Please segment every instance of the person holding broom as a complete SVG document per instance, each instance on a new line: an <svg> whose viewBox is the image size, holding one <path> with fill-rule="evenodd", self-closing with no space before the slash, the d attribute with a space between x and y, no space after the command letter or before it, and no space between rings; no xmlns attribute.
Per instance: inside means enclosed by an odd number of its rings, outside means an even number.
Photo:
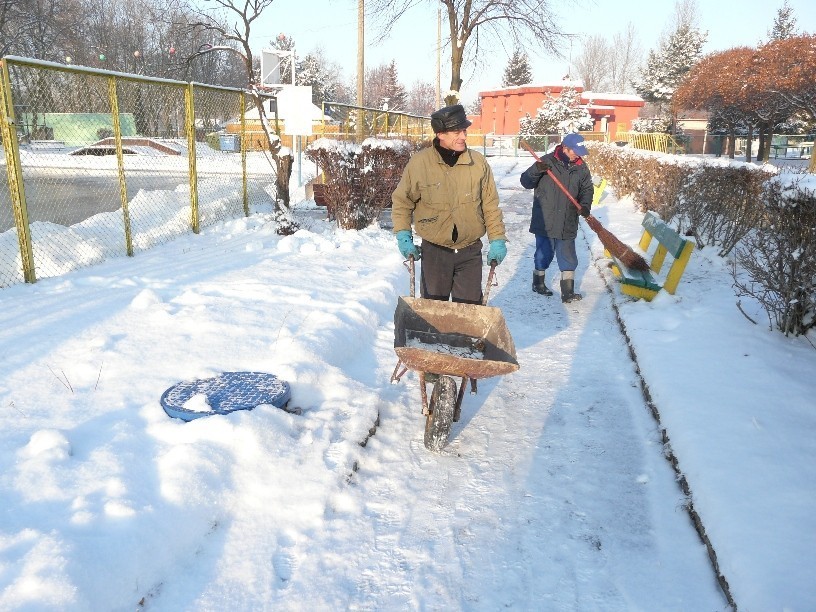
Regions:
<svg viewBox="0 0 816 612"><path fill-rule="evenodd" d="M575 270L578 264L575 242L579 222L578 215L589 217L593 198L594 188L590 171L583 158L588 153L582 135L571 133L564 136L560 144L550 153L543 156L528 168L520 177L521 185L526 189L533 189L533 204L529 231L535 235L536 243L532 289L541 295L550 296L554 294L546 285L545 273L552 262L556 258L560 273L561 300L566 303L582 299L581 294L575 292ZM580 206L580 212L556 183L554 179L559 180Z"/></svg>

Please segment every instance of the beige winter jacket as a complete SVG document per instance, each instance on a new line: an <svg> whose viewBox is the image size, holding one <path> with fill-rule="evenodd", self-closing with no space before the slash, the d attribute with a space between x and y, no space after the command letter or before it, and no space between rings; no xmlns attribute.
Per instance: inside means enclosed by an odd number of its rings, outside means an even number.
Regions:
<svg viewBox="0 0 816 612"><path fill-rule="evenodd" d="M468 149L461 154L453 167L448 166L432 145L414 154L407 164L400 181L392 196L392 218L395 232L412 229L412 221L417 235L432 243L454 249L464 248L478 240L487 233L489 240L506 239L502 213L499 208L499 198L491 169L483 155ZM452 238L454 225L457 230L457 241Z"/></svg>

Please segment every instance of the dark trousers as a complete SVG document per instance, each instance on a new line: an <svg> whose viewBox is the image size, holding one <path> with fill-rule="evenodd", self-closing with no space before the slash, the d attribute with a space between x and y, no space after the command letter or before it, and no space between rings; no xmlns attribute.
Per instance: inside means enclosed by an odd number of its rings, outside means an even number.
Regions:
<svg viewBox="0 0 816 612"><path fill-rule="evenodd" d="M461 249L455 250L423 241L422 246L421 273L421 297L428 299L476 304L480 304L482 300L482 241L478 240L474 243Z"/></svg>

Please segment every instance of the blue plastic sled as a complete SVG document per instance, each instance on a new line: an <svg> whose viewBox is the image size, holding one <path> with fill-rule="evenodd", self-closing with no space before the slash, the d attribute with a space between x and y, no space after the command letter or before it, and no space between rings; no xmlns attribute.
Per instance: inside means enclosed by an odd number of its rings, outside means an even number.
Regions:
<svg viewBox="0 0 816 612"><path fill-rule="evenodd" d="M179 382L167 389L161 396L160 403L169 416L187 421L215 414L226 414L238 410L251 410L259 405L266 404L285 409L290 399L291 393L289 384L270 373L245 372L224 372L213 378ZM207 410L192 410L185 406L190 399L199 394L206 396Z"/></svg>

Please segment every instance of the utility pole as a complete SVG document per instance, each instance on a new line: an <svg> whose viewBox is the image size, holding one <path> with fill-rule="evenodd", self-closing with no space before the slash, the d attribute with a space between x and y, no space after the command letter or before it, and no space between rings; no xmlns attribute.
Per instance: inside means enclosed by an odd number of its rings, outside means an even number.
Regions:
<svg viewBox="0 0 816 612"><path fill-rule="evenodd" d="M439 4L437 12L437 47L436 76L435 101L435 108L439 108L441 104L441 4Z"/></svg>
<svg viewBox="0 0 816 612"><path fill-rule="evenodd" d="M358 40L357 63L357 107L363 108L364 90L364 71L365 67L364 60L364 50L365 42L364 31L365 11L364 0L358 0ZM356 131L358 142L362 142L363 129L364 125L364 112L358 109L356 123Z"/></svg>

